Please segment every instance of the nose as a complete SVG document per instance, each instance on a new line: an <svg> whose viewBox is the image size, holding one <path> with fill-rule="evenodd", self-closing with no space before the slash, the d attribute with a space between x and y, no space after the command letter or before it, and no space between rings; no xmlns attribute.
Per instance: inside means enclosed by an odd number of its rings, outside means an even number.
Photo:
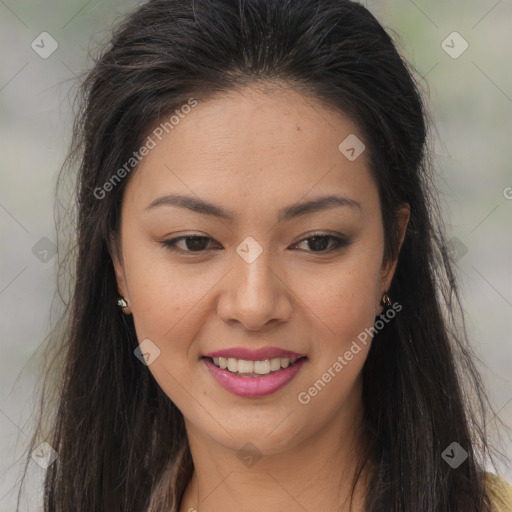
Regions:
<svg viewBox="0 0 512 512"><path fill-rule="evenodd" d="M241 323L248 331L255 331L263 329L269 324L276 324L288 321L292 315L293 293L282 269L280 270L278 265L272 262L268 251L264 250L253 262L247 262L235 252L233 256L233 267L226 277L217 305L217 313L222 320L229 324Z"/></svg>

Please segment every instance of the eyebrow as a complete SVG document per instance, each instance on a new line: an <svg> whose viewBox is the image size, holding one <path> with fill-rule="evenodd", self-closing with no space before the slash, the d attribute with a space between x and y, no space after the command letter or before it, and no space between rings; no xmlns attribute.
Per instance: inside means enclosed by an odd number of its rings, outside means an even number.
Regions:
<svg viewBox="0 0 512 512"><path fill-rule="evenodd" d="M226 210L214 204L198 198L186 195L170 194L158 198L146 207L146 211L161 206L175 206L188 209L200 214L213 216L232 221L235 215L232 211ZM304 202L292 204L278 211L278 220L281 221L287 220L333 207L347 206L355 208L362 209L360 203L352 199L338 195L326 195Z"/></svg>

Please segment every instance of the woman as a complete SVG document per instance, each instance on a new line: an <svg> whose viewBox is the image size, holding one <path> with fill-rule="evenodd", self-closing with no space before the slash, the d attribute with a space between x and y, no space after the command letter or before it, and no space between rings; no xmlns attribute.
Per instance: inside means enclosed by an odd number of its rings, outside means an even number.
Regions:
<svg viewBox="0 0 512 512"><path fill-rule="evenodd" d="M79 160L76 280L62 352L65 356L56 416L49 443L59 456L48 468L45 485L45 511L319 511L473 511L510 510L512 490L504 480L483 470L490 454L483 425L488 405L466 341L455 281L440 223L428 163L426 113L415 82L388 35L367 9L350 1L153 1L142 5L119 25L108 47L85 80L69 163Z"/></svg>

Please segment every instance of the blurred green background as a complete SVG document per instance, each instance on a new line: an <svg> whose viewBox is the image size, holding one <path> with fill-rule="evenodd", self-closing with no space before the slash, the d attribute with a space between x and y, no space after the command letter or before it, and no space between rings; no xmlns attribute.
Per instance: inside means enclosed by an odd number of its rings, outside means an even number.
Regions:
<svg viewBox="0 0 512 512"><path fill-rule="evenodd" d="M33 417L39 347L56 322L49 314L55 287L56 258L53 195L55 179L67 152L73 120L73 97L79 78L84 75L102 44L109 40L112 25L140 2L122 1L0 0L0 37L2 53L0 76L1 147L0 186L0 316L1 320L0 435L0 512L13 511L25 446ZM426 96L435 125L434 156L447 226L458 263L464 303L471 339L483 363L481 368L500 419L512 427L512 70L510 51L512 44L512 0L450 1L375 0L363 2L392 33L402 53L415 69ZM44 471L31 461L29 471L33 493L22 501L22 511L39 511L38 488ZM505 438L504 449L512 457L512 440ZM512 472L503 468L502 473L512 482Z"/></svg>

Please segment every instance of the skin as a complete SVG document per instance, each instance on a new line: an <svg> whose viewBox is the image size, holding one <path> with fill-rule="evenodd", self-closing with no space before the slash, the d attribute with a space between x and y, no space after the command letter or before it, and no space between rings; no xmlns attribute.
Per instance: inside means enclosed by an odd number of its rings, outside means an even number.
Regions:
<svg viewBox="0 0 512 512"><path fill-rule="evenodd" d="M308 390L349 348L360 333L374 325L375 317L383 311L382 296L389 288L397 261L383 262L384 238L378 191L370 173L366 152L351 162L337 148L350 133L365 141L358 127L348 118L290 89L250 87L201 101L148 154L130 178L123 198L119 245L112 253L119 291L130 305L125 312L133 315L139 341L149 338L161 351L148 367L161 388L183 413L195 469L179 511L274 511L347 510L353 475L364 441L361 435L362 401L361 371L371 343L361 346L361 350L306 406L298 402L298 394ZM207 352L235 346L256 347L275 346L307 355L308 360L294 379L278 392L264 398L242 398L229 393L213 379L200 357ZM146 209L155 199L169 193L191 195L231 210L235 218L227 220L168 205ZM333 193L358 201L360 207L338 205L278 223L278 210L289 205ZM349 244L328 254L304 239L317 232L348 238ZM186 234L212 238L200 247L213 249L209 252L191 252L195 245L179 242L182 253L172 251L161 242ZM264 250L254 262L248 264L235 250L248 235L254 238ZM249 468L236 455L247 442L254 444L262 457ZM397 217L402 239L409 217L409 205L403 205ZM354 510L362 510L364 473L354 495Z"/></svg>

